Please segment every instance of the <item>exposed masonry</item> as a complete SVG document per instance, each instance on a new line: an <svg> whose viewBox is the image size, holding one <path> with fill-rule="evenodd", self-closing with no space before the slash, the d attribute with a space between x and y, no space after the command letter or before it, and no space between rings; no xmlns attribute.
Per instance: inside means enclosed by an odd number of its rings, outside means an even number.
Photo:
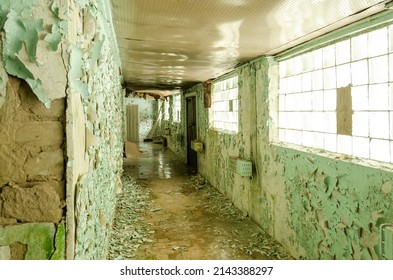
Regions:
<svg viewBox="0 0 393 280"><path fill-rule="evenodd" d="M61 40L64 24L60 19L59 9L55 1L10 1L6 0L1 4L0 21L2 39L0 41L0 156L0 235L1 259L64 259L64 246L65 184L65 159L64 155L66 75L66 67L63 60Z"/></svg>
<svg viewBox="0 0 393 280"><path fill-rule="evenodd" d="M2 256L2 258L43 259L48 258L54 253L54 249L56 228L62 224L65 202L64 159L64 120L65 108L64 99L58 99L52 102L52 109L48 110L33 93L27 83L9 75L6 88L5 102L0 110L0 160L1 164L0 175L0 246L11 253ZM33 238L35 228L40 228L40 224L33 226L24 226L26 223L47 223L42 227L52 227L51 231L37 231L37 236ZM52 245L41 249L41 237ZM58 258L64 258L64 252L56 254ZM21 250L26 246L27 250ZM15 231L19 232L16 236Z"/></svg>

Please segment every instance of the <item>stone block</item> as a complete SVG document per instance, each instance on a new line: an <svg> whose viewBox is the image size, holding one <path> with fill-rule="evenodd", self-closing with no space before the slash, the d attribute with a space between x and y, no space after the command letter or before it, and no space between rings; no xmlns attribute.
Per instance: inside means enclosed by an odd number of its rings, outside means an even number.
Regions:
<svg viewBox="0 0 393 280"><path fill-rule="evenodd" d="M32 145L40 147L45 146L56 146L60 147L63 142L64 134L64 130L63 125L59 122L26 122L17 130L16 135L16 142L20 144Z"/></svg>
<svg viewBox="0 0 393 280"><path fill-rule="evenodd" d="M11 260L24 260L26 257L27 252L28 248L28 245L20 242L15 242L11 244L10 245Z"/></svg>
<svg viewBox="0 0 393 280"><path fill-rule="evenodd" d="M51 260L64 260L65 258L65 250L66 252L65 246L66 240L65 242L66 236L66 232L65 225L64 221L57 226L57 229L55 237L55 250L51 257Z"/></svg>
<svg viewBox="0 0 393 280"><path fill-rule="evenodd" d="M27 245L27 251L24 255L24 259L29 260L42 260L49 259L52 254L54 250L53 246L54 242L54 238L56 233L56 228L54 224L48 223L25 223L27 224L22 224L10 226L0 227L0 246L9 246L11 252L13 247L14 251L17 251L18 247L23 247L23 244ZM14 252L15 255L19 252ZM19 244L20 246L16 246Z"/></svg>
<svg viewBox="0 0 393 280"><path fill-rule="evenodd" d="M17 224L17 220L13 218L10 218L0 217L0 225L12 225Z"/></svg>
<svg viewBox="0 0 393 280"><path fill-rule="evenodd" d="M37 185L31 188L21 188L17 186L9 187L4 187L1 196L3 203L2 211L4 217L16 219L23 222L49 222L58 223L62 217L62 210L59 196L48 184L42 183L44 184Z"/></svg>
<svg viewBox="0 0 393 280"><path fill-rule="evenodd" d="M66 198L65 182L63 181L52 180L50 181L44 182L47 184L56 192L61 200L65 200Z"/></svg>
<svg viewBox="0 0 393 280"><path fill-rule="evenodd" d="M26 163L25 168L28 179L34 180L37 179L41 179L44 177L49 177L62 178L64 173L64 163L63 152L62 148L57 150L53 151L42 152L35 157L28 159Z"/></svg>
<svg viewBox="0 0 393 280"><path fill-rule="evenodd" d="M17 182L26 180L26 175L23 168L27 155L23 153L20 149L16 150L12 149L9 145L4 145L0 143L0 187L6 184L10 181L15 181Z"/></svg>
<svg viewBox="0 0 393 280"><path fill-rule="evenodd" d="M0 260L11 260L11 254L10 247L8 246L0 246Z"/></svg>
<svg viewBox="0 0 393 280"><path fill-rule="evenodd" d="M55 100L52 101L50 109L46 108L42 102L40 102L36 96L32 96L35 98L30 98L28 101L29 107L32 112L37 116L44 119L48 118L49 119L59 118L65 115L65 99L63 98Z"/></svg>

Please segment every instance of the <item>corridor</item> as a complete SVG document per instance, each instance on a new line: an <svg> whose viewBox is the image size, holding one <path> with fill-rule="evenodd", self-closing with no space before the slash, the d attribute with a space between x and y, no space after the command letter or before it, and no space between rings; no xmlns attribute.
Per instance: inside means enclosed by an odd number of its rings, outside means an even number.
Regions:
<svg viewBox="0 0 393 280"><path fill-rule="evenodd" d="M118 259L165 260L171 259L186 260L203 260L216 259L231 260L272 259L292 259L282 248L279 244L273 241L255 224L220 193L216 190L202 177L189 170L185 164L173 153L161 144L147 143L140 143L139 148L142 154L133 158L124 159L123 192L118 194L116 211L109 251L108 259Z"/></svg>

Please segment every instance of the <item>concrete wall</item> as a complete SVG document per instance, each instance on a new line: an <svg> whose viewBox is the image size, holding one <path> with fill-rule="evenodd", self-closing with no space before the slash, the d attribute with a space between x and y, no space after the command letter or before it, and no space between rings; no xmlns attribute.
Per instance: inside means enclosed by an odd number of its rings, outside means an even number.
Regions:
<svg viewBox="0 0 393 280"><path fill-rule="evenodd" d="M65 103L66 71L58 41L49 39L55 33L51 27L57 26L59 19L52 1L26 1L22 2L4 0L0 9L0 29L2 36L0 43L0 211L0 259L64 259L65 177L64 139L65 129Z"/></svg>
<svg viewBox="0 0 393 280"><path fill-rule="evenodd" d="M205 152L198 154L198 170L212 184L233 201L236 206L246 213L267 232L286 247L297 259L377 259L381 258L378 246L379 240L379 225L384 222L393 222L393 193L392 189L393 173L383 166L373 167L359 161L342 158L338 159L336 155L304 149L299 150L288 146L274 144L271 139L275 132L274 123L277 106L278 76L278 66L271 58L263 58L257 61L236 69L239 76L239 99L240 105L239 134L225 134L208 129L208 110L198 105L199 138L205 143ZM254 166L253 177L243 177L228 170L226 159L230 156L240 157L252 161ZM186 92L197 92L199 104L203 104L203 85L197 85Z"/></svg>

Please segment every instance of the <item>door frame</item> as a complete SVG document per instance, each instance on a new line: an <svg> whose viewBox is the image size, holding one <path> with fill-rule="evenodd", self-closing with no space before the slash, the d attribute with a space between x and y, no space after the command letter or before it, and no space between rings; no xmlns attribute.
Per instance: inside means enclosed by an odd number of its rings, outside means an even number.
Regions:
<svg viewBox="0 0 393 280"><path fill-rule="evenodd" d="M188 122L187 115L188 117L187 106L187 99L190 98L194 98L195 96L195 107L196 129L196 136L198 140L199 138L199 133L198 114L198 109L199 103L198 99L197 94L196 92L192 92L184 95L185 121L185 133L186 151L186 155L187 165L188 163L188 157L189 159L188 150L188 131L187 126Z"/></svg>

